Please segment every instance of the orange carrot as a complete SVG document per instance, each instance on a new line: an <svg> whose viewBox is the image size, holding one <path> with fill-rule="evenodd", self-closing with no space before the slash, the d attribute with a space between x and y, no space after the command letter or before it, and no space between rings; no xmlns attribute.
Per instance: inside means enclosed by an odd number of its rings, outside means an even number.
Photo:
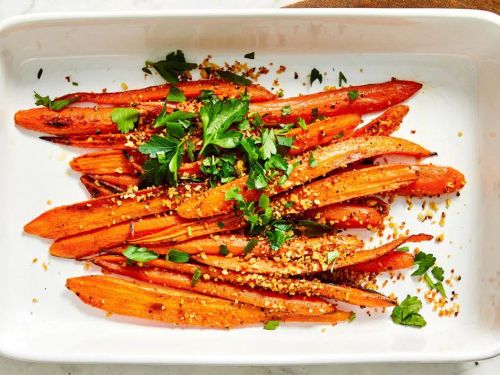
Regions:
<svg viewBox="0 0 500 375"><path fill-rule="evenodd" d="M455 192L461 189L465 184L465 178L463 174L453 168L431 165L417 165L412 167L418 174L418 179L410 184L397 190L396 193L399 195L429 196Z"/></svg>
<svg viewBox="0 0 500 375"><path fill-rule="evenodd" d="M118 150L109 150L103 151L89 153L76 157L70 162L70 166L74 171L82 173L101 174L111 174L115 173L122 174L132 174L137 172L137 171L133 164L129 162L129 160L123 152Z"/></svg>
<svg viewBox="0 0 500 375"><path fill-rule="evenodd" d="M89 174L88 176L102 183L112 186L117 189L127 190L129 188L134 186L138 186L140 182L140 177L136 175L118 174L109 174L101 175Z"/></svg>
<svg viewBox="0 0 500 375"><path fill-rule="evenodd" d="M380 227L383 223L383 215L375 208L352 203L344 203L340 204L335 204L326 206L313 211L309 211L305 213L305 216L315 220L315 221L335 226L340 226L343 228L373 228Z"/></svg>
<svg viewBox="0 0 500 375"><path fill-rule="evenodd" d="M389 108L379 116L371 121L366 125L356 130L353 134L354 137L367 136L379 136L383 135L388 136L395 132L399 127L409 110L409 107L405 105L397 105Z"/></svg>
<svg viewBox="0 0 500 375"><path fill-rule="evenodd" d="M60 238L53 242L50 248L51 255L67 258L81 258L96 254L100 251L107 248L121 245L128 241L134 242L134 239L156 231L182 223L184 220L176 215L167 215L163 216L151 216L135 220L112 225L108 227L100 228L71 236Z"/></svg>
<svg viewBox="0 0 500 375"><path fill-rule="evenodd" d="M312 180L347 164L367 158L388 154L404 154L422 157L434 155L431 152L418 145L402 139L387 137L362 137L319 148L313 152L316 163L314 167L309 165L310 154L293 159L291 164L298 163L297 167L292 171L287 181L282 186L274 186L265 192L268 196L272 196ZM234 203L225 199L226 192L236 187L247 201L256 201L262 195L260 191L248 189L246 185L249 177L245 176L236 179L224 185L209 190L184 201L177 209L178 214L187 218L201 218L229 212L233 209Z"/></svg>
<svg viewBox="0 0 500 375"><path fill-rule="evenodd" d="M321 298L315 297L293 297L273 292L256 290L223 282L216 282L209 280L204 280L200 271L198 279L193 279L193 277L180 273L146 267L129 266L125 263L121 264L107 262L98 257L92 259L93 263L101 267L106 271L130 277L138 280L174 288L193 291L201 294L233 301L237 303L244 303L278 312L286 312L295 314L314 315L319 315L336 311L335 307Z"/></svg>
<svg viewBox="0 0 500 375"><path fill-rule="evenodd" d="M320 146L338 142L349 135L355 127L361 123L361 117L358 115L353 115L349 114L326 119L309 124L306 129L295 128L286 133L285 136L294 138L293 146L288 153L292 155L297 155Z"/></svg>
<svg viewBox="0 0 500 375"><path fill-rule="evenodd" d="M87 190L92 198L97 198L115 194L117 193L117 191L107 186L96 183L96 180L87 175L85 175L80 177L80 180Z"/></svg>
<svg viewBox="0 0 500 375"><path fill-rule="evenodd" d="M361 263L348 267L349 270L357 272L377 273L395 270L408 268L414 266L414 259L413 255L409 253L399 252L391 252L373 260L367 262Z"/></svg>
<svg viewBox="0 0 500 375"><path fill-rule="evenodd" d="M179 89L183 92L187 99L197 98L203 90L209 90L214 92L218 96L224 98L231 98L238 97L244 93L250 97L251 102L265 101L275 99L275 95L258 84L253 84L246 86L241 86L221 80L213 79L209 80L204 80L185 82L181 82L175 85ZM129 90L120 92L99 93L79 92L65 95L57 99L78 98L78 102L91 102L101 104L124 105L128 105L139 102L155 101L164 100L168 95L171 87L170 83L133 90Z"/></svg>
<svg viewBox="0 0 500 375"><path fill-rule="evenodd" d="M136 131L125 134L95 134L71 135L49 136L41 136L40 139L58 144L82 148L103 149L128 150L137 148L137 144L138 142L142 143L148 140L154 132L152 129L147 129L143 131Z"/></svg>
<svg viewBox="0 0 500 375"><path fill-rule="evenodd" d="M301 116L306 122L310 122L317 116L331 117L346 114L363 114L382 110L406 100L414 94L422 87L420 83L409 81L394 80L388 82L348 87L285 99L278 99L262 103L255 103L250 105L250 113L254 112L259 113L266 124L291 123L296 121ZM349 96L349 92L356 92L358 97L352 100ZM283 107L290 107L289 114L282 115Z"/></svg>
<svg viewBox="0 0 500 375"><path fill-rule="evenodd" d="M186 193L203 185L193 184L180 186L176 188L153 188L140 190L134 193L118 194L82 202L70 205L57 207L47 211L24 226L24 230L28 233L37 235L46 238L60 238L133 219L153 214L165 212L175 209Z"/></svg>
<svg viewBox="0 0 500 375"><path fill-rule="evenodd" d="M305 211L360 197L367 196L389 191L393 191L414 181L418 178L416 173L411 166L403 165L386 165L382 166L376 166L359 170L354 170L338 174L304 185L279 196L277 199L272 200L271 207L283 215L299 214ZM290 207L289 202L294 202Z"/></svg>

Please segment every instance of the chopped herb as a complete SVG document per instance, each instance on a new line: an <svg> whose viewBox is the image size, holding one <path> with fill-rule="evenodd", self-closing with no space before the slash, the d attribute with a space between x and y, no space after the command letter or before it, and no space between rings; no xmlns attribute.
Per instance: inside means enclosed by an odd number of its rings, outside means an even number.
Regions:
<svg viewBox="0 0 500 375"><path fill-rule="evenodd" d="M294 206L295 202L291 201L287 201L289 202L286 202L284 206L286 207L284 208L289 208Z"/></svg>
<svg viewBox="0 0 500 375"><path fill-rule="evenodd" d="M41 67L38 71L37 76L38 81L41 77L43 73L43 69Z"/></svg>
<svg viewBox="0 0 500 375"><path fill-rule="evenodd" d="M149 68L145 67L143 67L142 70L144 73L151 75L152 73L152 72Z"/></svg>
<svg viewBox="0 0 500 375"><path fill-rule="evenodd" d="M292 113L292 110L290 105L286 105L288 106L283 106L281 109L281 115L284 116L288 115Z"/></svg>
<svg viewBox="0 0 500 375"><path fill-rule="evenodd" d="M335 250L327 253L327 261L326 265L323 266L323 270L326 271L331 265L331 269L333 272L334 268L334 264L335 260L339 257L340 253L336 250Z"/></svg>
<svg viewBox="0 0 500 375"><path fill-rule="evenodd" d="M329 232L330 232L334 229L331 225L323 224L310 220L299 220L295 222L295 230L308 237L317 237ZM293 201L288 203L292 203L293 207Z"/></svg>
<svg viewBox="0 0 500 375"><path fill-rule="evenodd" d="M169 102L182 102L186 101L186 98L182 90L181 91L178 87L171 85L173 86L170 86L169 92L166 99Z"/></svg>
<svg viewBox="0 0 500 375"><path fill-rule="evenodd" d="M292 238L294 234L292 230L292 225L282 221L276 221L271 224L272 229L267 230L266 234L268 238L271 250L275 251L279 249L283 246L285 242Z"/></svg>
<svg viewBox="0 0 500 375"><path fill-rule="evenodd" d="M251 127L250 122L246 119L242 121L238 124L238 129L241 131L245 131L250 129Z"/></svg>
<svg viewBox="0 0 500 375"><path fill-rule="evenodd" d="M200 153L203 154L209 145L218 146L222 148L235 148L241 143L242 134L238 131L228 130L234 122L243 121L248 109L249 103L248 99L231 99L229 100L219 100L215 102L207 102L200 110L200 115L203 126L203 145Z"/></svg>
<svg viewBox="0 0 500 375"><path fill-rule="evenodd" d="M309 166L313 167L313 168L317 166L317 163L315 159L314 158L313 152L310 153L308 164L309 162Z"/></svg>
<svg viewBox="0 0 500 375"><path fill-rule="evenodd" d="M275 142L276 138L275 137L274 130L272 129L264 129L262 132L262 145L259 150L259 155L263 160L267 160L271 158L272 155L277 153L277 150Z"/></svg>
<svg viewBox="0 0 500 375"><path fill-rule="evenodd" d="M36 92L34 92L35 100L36 98L35 105L41 105L46 107L54 111L59 111L61 110L70 104L78 100L80 98L76 97L75 97L67 99L57 100L52 100L47 96L43 97Z"/></svg>
<svg viewBox="0 0 500 375"><path fill-rule="evenodd" d="M259 199L258 203L260 208L264 209L264 210L269 207L270 203L270 199L269 198L266 194L262 193L259 198Z"/></svg>
<svg viewBox="0 0 500 375"><path fill-rule="evenodd" d="M244 77L228 71L218 70L216 72L218 76L222 78L223 80L234 83L238 85L246 86L251 85L252 81Z"/></svg>
<svg viewBox="0 0 500 375"><path fill-rule="evenodd" d="M74 82L73 80L72 84L73 86L77 86L80 84L78 82Z"/></svg>
<svg viewBox="0 0 500 375"><path fill-rule="evenodd" d="M430 289L434 289L435 288L435 284L434 283L430 277L428 273L427 272L424 276L424 279Z"/></svg>
<svg viewBox="0 0 500 375"><path fill-rule="evenodd" d="M409 252L409 248L408 246L404 246L399 248L395 251L400 252Z"/></svg>
<svg viewBox="0 0 500 375"><path fill-rule="evenodd" d="M440 292L439 293L445 298L447 298L446 292L443 285L441 281L440 281L435 284L436 289Z"/></svg>
<svg viewBox="0 0 500 375"><path fill-rule="evenodd" d="M218 221L217 224L218 227L222 229L223 227L224 229L225 225L222 221Z"/></svg>
<svg viewBox="0 0 500 375"><path fill-rule="evenodd" d="M187 140L186 145L186 150L188 157L191 162L194 162L196 159L194 152L195 152L195 145L191 140Z"/></svg>
<svg viewBox="0 0 500 375"><path fill-rule="evenodd" d="M201 90L199 95L198 98L201 101L205 104L208 103L214 103L219 100L219 99L215 93L211 90Z"/></svg>
<svg viewBox="0 0 500 375"><path fill-rule="evenodd" d="M339 82L338 86L340 87L344 84L342 83L347 83L347 80L344 74L342 73L344 72L339 71Z"/></svg>
<svg viewBox="0 0 500 375"><path fill-rule="evenodd" d="M219 254L223 256L225 256L229 254L229 251L227 246L225 245L220 245L219 248Z"/></svg>
<svg viewBox="0 0 500 375"><path fill-rule="evenodd" d="M339 132L337 135L336 133L335 139L339 139L343 137L344 137L344 132L343 131Z"/></svg>
<svg viewBox="0 0 500 375"><path fill-rule="evenodd" d="M278 320L269 320L269 321L265 323L264 328L266 330L275 330L279 327L280 321Z"/></svg>
<svg viewBox="0 0 500 375"><path fill-rule="evenodd" d="M246 54L245 53L244 58L250 59L254 59L255 57L255 52L251 52Z"/></svg>
<svg viewBox="0 0 500 375"><path fill-rule="evenodd" d="M196 269L193 274L191 281L191 286L194 287L201 278L202 277L202 273L200 269Z"/></svg>
<svg viewBox="0 0 500 375"><path fill-rule="evenodd" d="M139 118L139 111L133 108L115 108L111 113L111 119L113 123L117 124L118 130L122 133L127 133L134 129L135 125Z"/></svg>
<svg viewBox="0 0 500 375"><path fill-rule="evenodd" d="M425 274L429 268L430 268L435 264L436 258L431 254L427 254L423 252L419 252L415 257L414 262L417 266L418 264L418 269L411 274L411 276L420 276Z"/></svg>
<svg viewBox="0 0 500 375"><path fill-rule="evenodd" d="M130 245L123 251L123 255L128 259L134 261L142 263L149 262L147 261L158 259L158 254L144 247L140 247L132 245Z"/></svg>
<svg viewBox="0 0 500 375"><path fill-rule="evenodd" d="M305 121L300 117L299 117L297 121L297 123L303 130L307 130L307 125Z"/></svg>
<svg viewBox="0 0 500 375"><path fill-rule="evenodd" d="M278 136L276 137L278 145L285 147L292 147L294 140L294 138L292 137L288 137Z"/></svg>
<svg viewBox="0 0 500 375"><path fill-rule="evenodd" d="M247 181L247 187L253 190L260 190L266 188L268 185L264 169L259 162L251 165L250 170Z"/></svg>
<svg viewBox="0 0 500 375"><path fill-rule="evenodd" d="M422 304L418 297L408 295L402 302L400 305L395 307L392 312L391 317L393 321L398 324L412 326L420 328L425 326L426 322L424 318L419 313L422 307Z"/></svg>
<svg viewBox="0 0 500 375"><path fill-rule="evenodd" d="M253 239L250 239L243 250L244 255L245 254L247 254L258 244L258 240L255 238L251 238Z"/></svg>
<svg viewBox="0 0 500 375"><path fill-rule="evenodd" d="M196 114L180 111L175 111L169 114L167 113L166 108L166 101L162 109L162 110L158 116L155 121L154 126L156 128L164 126L168 129L169 125L175 127L188 128L191 124L190 120L194 118Z"/></svg>
<svg viewBox="0 0 500 375"><path fill-rule="evenodd" d="M352 90L348 92L349 101L353 101L358 98L359 94L357 90Z"/></svg>
<svg viewBox="0 0 500 375"><path fill-rule="evenodd" d="M184 252L176 250L170 250L166 257L167 260L176 263L186 263L190 260L190 255Z"/></svg>
<svg viewBox="0 0 500 375"><path fill-rule="evenodd" d="M172 52L167 55L165 60L161 60L156 62L146 61L143 71L149 74L150 72L149 67L153 67L167 82L175 84L179 83L179 79L178 77L182 72L191 70L196 69L198 65L194 63L186 63L185 57L183 52L179 50L175 51L177 52ZM149 73L144 70L149 69Z"/></svg>
<svg viewBox="0 0 500 375"><path fill-rule="evenodd" d="M349 323L355 320L356 318L356 313L352 312L348 320L349 322Z"/></svg>
<svg viewBox="0 0 500 375"><path fill-rule="evenodd" d="M432 274L436 279L436 280L440 281L444 281L444 272L443 268L437 266L433 268L431 272L432 272Z"/></svg>
<svg viewBox="0 0 500 375"><path fill-rule="evenodd" d="M211 186L215 186L217 182L226 183L231 181L235 179L238 175L235 167L236 165L236 155L230 155L214 156L212 155L202 160L201 167L201 171L209 177L209 181Z"/></svg>
<svg viewBox="0 0 500 375"><path fill-rule="evenodd" d="M311 86L313 84L315 80L318 80L321 84L323 80L323 77L321 73L315 68L313 69L312 70L310 76L310 82Z"/></svg>

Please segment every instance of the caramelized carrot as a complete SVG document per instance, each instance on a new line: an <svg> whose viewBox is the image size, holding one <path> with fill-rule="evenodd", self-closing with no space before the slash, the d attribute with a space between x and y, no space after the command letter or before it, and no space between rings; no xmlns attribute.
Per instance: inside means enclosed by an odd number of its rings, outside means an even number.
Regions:
<svg viewBox="0 0 500 375"><path fill-rule="evenodd" d="M409 107L405 105L397 105L389 108L379 116L371 121L366 125L356 130L353 134L354 137L367 136L382 136L380 135L388 136L395 132L400 126L404 118L409 111Z"/></svg>
<svg viewBox="0 0 500 375"><path fill-rule="evenodd" d="M67 258L81 258L96 254L100 251L107 248L121 245L128 241L134 242L134 239L156 231L182 223L184 220L176 215L166 215L162 216L151 216L131 221L124 222L107 227L99 228L83 233L57 239L50 247L50 253L55 256Z"/></svg>
<svg viewBox="0 0 500 375"><path fill-rule="evenodd" d="M121 151L117 150L106 150L108 151L103 151L88 153L74 158L70 163L70 167L75 171L80 173L103 174L111 174L115 173L122 174L132 174L137 172L137 171L133 164L129 162L129 158Z"/></svg>
<svg viewBox="0 0 500 375"><path fill-rule="evenodd" d="M271 207L284 215L298 214L305 211L360 197L367 196L389 191L393 191L414 181L418 178L416 173L411 166L403 165L383 165L340 173L302 186L281 195L276 199L272 200ZM290 207L289 202L294 202Z"/></svg>
<svg viewBox="0 0 500 375"><path fill-rule="evenodd" d="M140 181L140 177L136 175L118 174L111 174L99 175L89 174L89 176L95 180L99 181L99 183L103 183L108 184L118 189L126 190L131 187L139 185Z"/></svg>
<svg viewBox="0 0 500 375"><path fill-rule="evenodd" d="M181 82L175 85L179 89L183 92L187 99L197 98L203 90L209 90L214 92L218 96L224 98L232 98L241 96L244 93L249 96L252 102L268 101L277 98L274 94L257 84L253 84L246 86L241 86L221 80L216 79L185 82ZM89 102L101 104L124 105L128 105L139 102L156 101L164 100L169 95L171 84L164 84L144 88L119 92L99 93L80 92L68 94L57 99L78 98L78 102Z"/></svg>
<svg viewBox="0 0 500 375"><path fill-rule="evenodd" d="M406 100L414 94L423 86L419 83L410 81L403 81L394 79L388 82L348 87L285 99L278 99L262 103L255 103L250 105L250 113L255 112L259 113L266 124L291 123L296 121L301 116L306 122L310 122L317 116L331 117L346 114L363 114L382 110ZM349 97L349 92L357 92L358 97L352 101ZM283 107L290 107L290 114L282 115Z"/></svg>
<svg viewBox="0 0 500 375"><path fill-rule="evenodd" d="M197 265L186 263L174 263L169 261L157 259L146 263L144 267L154 267L192 275L197 270L201 270L202 274L206 274L210 276L211 280L229 282L235 284L248 286L273 291L279 293L293 295L322 296L320 297L329 298L359 306L374 307L381 307L392 306L396 304L396 300L372 291L355 288L350 286L325 283L316 280L296 279L259 274L233 272L203 265ZM126 259L121 256L110 255L100 257L103 261L119 264L125 263Z"/></svg>
<svg viewBox="0 0 500 375"><path fill-rule="evenodd" d="M87 190L92 198L97 198L115 194L118 192L109 187L96 183L96 180L89 176L85 175L80 177L80 180Z"/></svg>
<svg viewBox="0 0 500 375"><path fill-rule="evenodd" d="M384 216L375 208L351 203L343 203L341 204L337 204L329 205L313 211L305 213L305 216L320 222L335 226L340 226L344 228L373 228L380 227L383 223Z"/></svg>
<svg viewBox="0 0 500 375"><path fill-rule="evenodd" d="M40 139L58 144L82 148L126 150L137 148L136 144L139 142L142 143L148 140L154 132L152 129L147 129L143 131L137 131L124 134L95 134L71 135L49 136L41 136Z"/></svg>
<svg viewBox="0 0 500 375"><path fill-rule="evenodd" d="M294 138L293 146L288 153L292 155L297 155L320 146L338 142L349 135L355 127L361 123L361 117L358 115L353 115L349 114L326 119L309 124L306 129L295 128L286 133L285 136Z"/></svg>
<svg viewBox="0 0 500 375"><path fill-rule="evenodd" d="M348 267L349 270L357 272L377 273L401 269L405 269L414 266L414 258L412 254L403 252L391 252L373 260L367 262L361 263Z"/></svg>
<svg viewBox="0 0 500 375"><path fill-rule="evenodd" d="M162 188L153 188L141 190L133 193L118 194L111 196L90 200L70 205L57 207L47 211L24 226L25 232L47 238L60 238L145 216L169 211L175 209L187 191L203 185L193 184L168 189Z"/></svg>
<svg viewBox="0 0 500 375"><path fill-rule="evenodd" d="M174 288L193 291L201 294L220 298L239 303L244 303L278 312L286 312L295 314L314 315L319 315L336 311L334 306L322 299L317 297L307 297L297 296L293 297L268 291L261 291L224 282L216 282L209 280L204 280L201 275L201 269L199 278L194 280L190 275L152 268L145 267L129 266L125 262L122 264L107 262L98 257L92 259L93 263L101 267L106 271L130 277L138 280Z"/></svg>
<svg viewBox="0 0 500 375"><path fill-rule="evenodd" d="M397 190L396 193L399 195L428 196L437 195L459 191L465 184L465 178L463 174L453 168L431 165L416 165L412 167L418 174L418 179L410 184Z"/></svg>
<svg viewBox="0 0 500 375"><path fill-rule="evenodd" d="M431 152L416 144L402 139L387 137L362 137L319 148L313 152L317 165L313 167L309 165L310 154L293 159L291 163L298 163L297 167L292 171L287 181L282 186L274 186L265 192L271 196L290 189L295 186L301 185L347 164L367 158L388 154L404 154L422 157L434 155ZM246 188L248 176L243 176L230 182L197 195L183 202L177 209L178 214L187 218L201 218L229 212L233 209L234 202L225 199L226 192L236 187L247 201L256 201L260 196L262 192Z"/></svg>

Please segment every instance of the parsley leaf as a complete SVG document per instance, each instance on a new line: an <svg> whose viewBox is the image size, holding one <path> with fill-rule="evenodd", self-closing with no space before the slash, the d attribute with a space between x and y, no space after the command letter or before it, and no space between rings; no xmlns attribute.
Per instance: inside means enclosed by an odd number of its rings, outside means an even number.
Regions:
<svg viewBox="0 0 500 375"><path fill-rule="evenodd" d="M393 321L398 324L412 326L420 328L425 326L426 322L424 318L419 313L422 307L422 304L418 297L408 295L402 302L400 305L395 307L392 312L391 317Z"/></svg>
<svg viewBox="0 0 500 375"><path fill-rule="evenodd" d="M419 252L415 257L414 262L417 266L418 264L418 269L411 274L411 276L420 276L425 274L429 268L433 266L435 264L436 258L431 254L427 254L423 252Z"/></svg>
<svg viewBox="0 0 500 375"><path fill-rule="evenodd" d="M284 116L288 115L292 113L292 110L290 105L286 105L288 106L283 106L281 109L281 115Z"/></svg>
<svg viewBox="0 0 500 375"><path fill-rule="evenodd" d="M170 250L166 257L167 260L176 263L186 263L190 260L190 255L187 253L181 251L175 250Z"/></svg>
<svg viewBox="0 0 500 375"><path fill-rule="evenodd" d="M67 99L57 100L52 100L47 96L43 97L36 92L34 92L35 100L36 98L35 105L39 106L40 105L44 106L54 111L59 111L61 110L70 104L78 100L80 98L76 97L75 97Z"/></svg>
<svg viewBox="0 0 500 375"><path fill-rule="evenodd" d="M252 81L244 77L228 71L218 70L216 72L219 77L226 81L234 83L238 85L246 86L251 85Z"/></svg>
<svg viewBox="0 0 500 375"><path fill-rule="evenodd" d="M275 136L274 131L273 129L263 129L262 134L262 145L259 150L259 154L262 159L266 160L270 159L272 155L277 153L277 150L275 142L276 140Z"/></svg>
<svg viewBox="0 0 500 375"><path fill-rule="evenodd" d="M342 83L347 83L347 80L344 74L342 73L344 72L339 71L339 82L338 86L340 87L344 84Z"/></svg>
<svg viewBox="0 0 500 375"><path fill-rule="evenodd" d="M225 155L223 156L210 156L204 159L201 164L201 171L205 174L209 176L209 181L212 186L215 186L215 183L219 181L224 184L233 180L238 176L237 172L235 168L236 162L236 155Z"/></svg>
<svg viewBox="0 0 500 375"><path fill-rule="evenodd" d="M243 254L247 254L258 244L258 240L255 238L251 238L247 243L244 249L243 250Z"/></svg>
<svg viewBox="0 0 500 375"><path fill-rule="evenodd" d="M135 128L135 124L139 118L139 111L133 108L115 108L111 113L111 119L113 123L117 124L118 130L122 133L127 133Z"/></svg>
<svg viewBox="0 0 500 375"><path fill-rule="evenodd" d="M201 278L202 276L202 272L198 267L194 272L192 276L191 282L191 286L194 287Z"/></svg>
<svg viewBox="0 0 500 375"><path fill-rule="evenodd" d="M169 90L169 94L167 96L166 100L169 102L182 102L186 101L186 98L182 90L181 90L177 87L172 85Z"/></svg>
<svg viewBox="0 0 500 375"><path fill-rule="evenodd" d="M194 63L186 63L185 57L183 51L178 50L170 53L166 56L165 60L161 60L156 62L146 61L145 68L153 67L167 82L175 84L180 82L179 81L178 75L183 72L195 69L198 65Z"/></svg>
<svg viewBox="0 0 500 375"><path fill-rule="evenodd" d="M171 136L165 137L157 135L153 135L149 141L139 146L139 152L149 155L150 159L143 164L144 173L142 174L141 179L151 185L159 185L166 180L172 186L177 186L178 176L178 170L181 163L184 152L184 147L183 142Z"/></svg>
<svg viewBox="0 0 500 375"><path fill-rule="evenodd" d="M278 320L269 320L269 321L265 323L264 328L266 330L275 330L279 327L280 321Z"/></svg>
<svg viewBox="0 0 500 375"><path fill-rule="evenodd" d="M408 246L404 246L399 248L395 251L400 252L409 252L409 248Z"/></svg>
<svg viewBox="0 0 500 375"><path fill-rule="evenodd" d="M309 162L308 160L309 166L311 166L313 168L317 166L317 163L314 157L313 152L311 152L309 158Z"/></svg>
<svg viewBox="0 0 500 375"><path fill-rule="evenodd" d="M203 126L203 145L200 153L204 153L206 149L210 144L224 148L235 148L241 143L242 134L236 131L228 130L232 124L238 121L242 121L248 111L249 105L248 99L231 99L229 100L219 100L215 102L207 102L200 110L200 115Z"/></svg>
<svg viewBox="0 0 500 375"><path fill-rule="evenodd" d="M268 185L266 176L266 172L260 163L256 163L251 165L249 174L248 175L247 184L246 184L249 189L256 190L260 190L266 188Z"/></svg>
<svg viewBox="0 0 500 375"><path fill-rule="evenodd" d="M329 232L333 231L334 227L326 224L322 224L311 220L299 220L295 222L295 230L308 237L317 237ZM293 201L288 203L292 203L291 207L293 205Z"/></svg>
<svg viewBox="0 0 500 375"><path fill-rule="evenodd" d="M443 268L437 266L433 268L431 272L434 277L439 281L443 281L444 279L444 272Z"/></svg>
<svg viewBox="0 0 500 375"><path fill-rule="evenodd" d="M246 54L245 53L244 58L250 59L254 59L255 57L255 52L251 52Z"/></svg>
<svg viewBox="0 0 500 375"><path fill-rule="evenodd" d="M322 83L323 77L321 73L315 68L313 69L312 70L310 76L310 83L312 85L316 79L317 81L318 79L319 83Z"/></svg>
<svg viewBox="0 0 500 375"><path fill-rule="evenodd" d="M130 245L123 251L123 255L128 259L134 261L144 263L153 260L158 259L158 254L144 247L140 247L132 245Z"/></svg>
<svg viewBox="0 0 500 375"><path fill-rule="evenodd" d="M353 101L358 98L359 94L357 90L352 90L348 92L348 95L349 101Z"/></svg>
<svg viewBox="0 0 500 375"><path fill-rule="evenodd" d="M278 145L285 147L292 147L292 146L294 142L294 138L292 137L277 136L276 138Z"/></svg>
<svg viewBox="0 0 500 375"><path fill-rule="evenodd" d="M191 124L190 120L194 118L196 114L179 111L175 111L169 114L166 111L166 107L165 104L162 110L156 119L154 125L155 128L166 126L170 124L178 124L185 128L189 127Z"/></svg>
<svg viewBox="0 0 500 375"><path fill-rule="evenodd" d="M229 251L227 246L223 244L219 246L219 253L220 255L225 256L229 254Z"/></svg>

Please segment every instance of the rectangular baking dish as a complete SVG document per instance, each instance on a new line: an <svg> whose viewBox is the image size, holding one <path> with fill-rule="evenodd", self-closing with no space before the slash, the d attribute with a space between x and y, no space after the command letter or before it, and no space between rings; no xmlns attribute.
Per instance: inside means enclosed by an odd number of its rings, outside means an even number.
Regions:
<svg viewBox="0 0 500 375"><path fill-rule="evenodd" d="M499 308L500 240L500 127L500 17L485 12L454 10L367 10L319 9L305 10L220 11L36 15L7 20L0 25L0 190L0 286L0 353L5 356L38 361L197 364L299 364L357 362L457 361L479 359L497 355L500 351L500 312ZM272 332L256 327L226 331L175 328L139 320L111 316L85 306L64 288L66 277L99 272L72 261L51 258L48 254L48 242L22 234L22 227L26 222L52 206L84 200L87 196L66 163L80 152L41 142L35 135L14 127L13 116L17 109L33 107L32 90L51 96L71 91L118 90L124 81L131 89L161 82L158 77L145 78L141 68L145 59L155 59L174 49L182 49L191 61L200 61L209 54L218 62L243 60L243 54L254 51L257 59L244 61L256 66L267 64L271 72L259 82L270 88L276 77L287 96L321 90L321 86L302 85L313 67L325 73L323 85L336 86L340 70L347 76L349 85L383 81L395 77L423 82L422 91L409 101L411 111L398 134L439 152L433 163L453 166L464 172L469 183L447 211L446 228L416 220L421 201L414 200L415 210L408 211L403 199L395 202L391 213L414 232L445 233L444 242L419 246L437 256L440 266L461 276L461 281L447 288L456 292L461 309L456 318L439 318L430 305L423 307L428 326L420 330L392 324L389 311L369 316L362 310L354 323L331 326L287 324ZM382 290L402 298L426 285L408 276L404 282L390 283ZM275 73L281 64L288 68L284 74ZM70 85L65 78L79 83L78 89ZM444 199L434 199L442 210ZM37 77L38 68L44 68L40 81Z"/></svg>

